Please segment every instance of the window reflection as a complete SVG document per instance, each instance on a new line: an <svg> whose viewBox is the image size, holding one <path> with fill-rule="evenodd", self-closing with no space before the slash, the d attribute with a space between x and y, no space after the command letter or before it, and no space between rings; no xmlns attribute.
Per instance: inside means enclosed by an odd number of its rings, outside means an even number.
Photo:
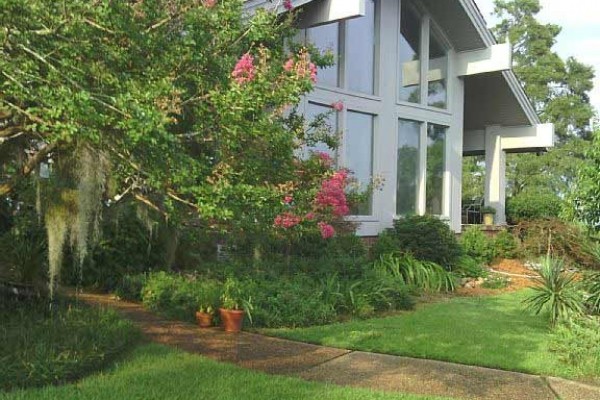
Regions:
<svg viewBox="0 0 600 400"><path fill-rule="evenodd" d="M338 118L337 113L333 112L331 107L313 103L309 103L306 115L307 121L310 123L322 119L323 125L316 129L309 129L310 137L307 141L307 145L304 153L306 158L308 158L312 152L320 152L328 154L333 159L335 159L335 151L327 144L328 138L336 134L338 123Z"/></svg>
<svg viewBox="0 0 600 400"><path fill-rule="evenodd" d="M397 215L417 214L419 170L420 137L421 123L407 120L400 120L398 130L397 170L396 209Z"/></svg>
<svg viewBox="0 0 600 400"><path fill-rule="evenodd" d="M399 100L414 103L421 103L420 91L421 71L420 54L421 32L421 17L417 13L410 5L408 1L401 1L401 24L399 58L400 65L399 78Z"/></svg>
<svg viewBox="0 0 600 400"><path fill-rule="evenodd" d="M427 131L427 162L426 185L426 213L434 215L443 215L444 186L445 158L446 127L433 124L428 124Z"/></svg>
<svg viewBox="0 0 600 400"><path fill-rule="evenodd" d="M348 21L346 27L346 55L345 65L347 88L351 90L369 94L374 94L375 34L375 0L366 0L366 12L365 16Z"/></svg>
<svg viewBox="0 0 600 400"><path fill-rule="evenodd" d="M447 80L448 58L446 49L435 33L433 29L430 29L429 57L428 84L428 105L439 108L447 108Z"/></svg>
<svg viewBox="0 0 600 400"><path fill-rule="evenodd" d="M352 177L357 181L360 191L364 191L368 189L372 180L373 168L373 143L374 117L373 115L349 111L347 114L347 120L348 128L345 137L345 165L352 173ZM351 211L355 215L372 215L372 194L370 194L367 199L354 210Z"/></svg>

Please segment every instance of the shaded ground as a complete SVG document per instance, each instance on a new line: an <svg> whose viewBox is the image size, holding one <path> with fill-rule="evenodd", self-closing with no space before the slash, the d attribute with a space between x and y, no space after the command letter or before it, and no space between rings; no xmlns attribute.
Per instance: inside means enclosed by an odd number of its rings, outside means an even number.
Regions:
<svg viewBox="0 0 600 400"><path fill-rule="evenodd" d="M207 356L211 358L270 373L299 377L310 380L360 387L426 395L448 396L465 399L530 399L556 399L555 394L544 377L429 360L417 360L411 358L351 351L296 342L247 333L227 334L216 328L204 330L190 324L165 320L145 311L140 305L118 301L108 296L96 295L82 295L82 299L94 304L114 307L136 323L151 340ZM578 393L576 397L562 397L584 400Z"/></svg>

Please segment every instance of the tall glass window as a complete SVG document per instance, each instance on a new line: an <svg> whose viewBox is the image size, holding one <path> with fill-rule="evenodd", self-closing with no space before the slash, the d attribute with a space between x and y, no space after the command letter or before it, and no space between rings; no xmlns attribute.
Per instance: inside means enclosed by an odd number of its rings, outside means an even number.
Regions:
<svg viewBox="0 0 600 400"><path fill-rule="evenodd" d="M338 73L338 67L340 55L339 46L339 23L333 23L329 24L313 27L307 29L307 40L323 52L329 51L334 55L335 63L332 67L318 69L317 82L319 85L337 87L339 82Z"/></svg>
<svg viewBox="0 0 600 400"><path fill-rule="evenodd" d="M397 215L417 214L419 171L421 123L408 120L399 120L398 131L397 170L396 211Z"/></svg>
<svg viewBox="0 0 600 400"><path fill-rule="evenodd" d="M368 189L372 181L373 167L373 147L374 117L373 115L350 111L347 112L347 124L348 128L345 137L345 165L352 173L353 178L356 180L360 190L364 191ZM372 195L370 194L367 199L354 210L351 211L355 215L372 215Z"/></svg>
<svg viewBox="0 0 600 400"><path fill-rule="evenodd" d="M403 0L401 3L401 20L399 56L400 67L399 76L399 100L414 103L421 103L421 98L420 92L421 84L421 54L420 50L421 40L421 17L412 7L408 1Z"/></svg>
<svg viewBox="0 0 600 400"><path fill-rule="evenodd" d="M427 129L427 160L426 183L426 213L433 215L443 215L444 188L445 156L445 148L447 127L433 124L428 124Z"/></svg>
<svg viewBox="0 0 600 400"><path fill-rule="evenodd" d="M447 107L447 79L448 59L447 50L439 38L434 30L430 28L428 76L428 105L434 107L446 109Z"/></svg>
<svg viewBox="0 0 600 400"><path fill-rule="evenodd" d="M345 70L346 88L358 92L370 94L374 93L375 42L376 37L375 26L375 0L366 0L366 12L365 16L348 21L346 27L346 39Z"/></svg>
<svg viewBox="0 0 600 400"><path fill-rule="evenodd" d="M329 137L336 134L338 125L338 118L337 113L331 111L331 107L313 103L309 103L306 115L308 122L311 123L316 121L323 122L318 128L311 127L308 131L310 136L307 141L307 146L305 150L305 156L308 157L313 152L322 152L328 154L335 159L335 153L333 149L327 145L328 136Z"/></svg>

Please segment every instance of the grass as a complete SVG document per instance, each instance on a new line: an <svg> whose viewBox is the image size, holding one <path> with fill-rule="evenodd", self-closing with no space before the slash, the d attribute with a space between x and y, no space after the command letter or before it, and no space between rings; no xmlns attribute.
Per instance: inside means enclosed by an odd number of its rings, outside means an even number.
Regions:
<svg viewBox="0 0 600 400"><path fill-rule="evenodd" d="M302 399L351 400L444 400L436 397L426 397L378 392L366 389L346 388L285 377L276 377L213 361L200 356L185 353L158 345L145 345L137 348L128 359L118 363L111 371L87 378L78 383L59 387L49 387L4 393L0 392L0 400L84 399L95 400L134 399L173 399L184 400L189 399L234 400Z"/></svg>
<svg viewBox="0 0 600 400"><path fill-rule="evenodd" d="M549 344L553 337L549 327L547 314L537 316L523 310L522 300L531 292L522 291L495 296L471 298L457 297L437 303L423 305L416 311L390 317L355 321L324 326L296 329L262 330L263 333L295 340L342 348L447 361L536 374L577 378L576 372L558 360L557 355L549 350Z"/></svg>

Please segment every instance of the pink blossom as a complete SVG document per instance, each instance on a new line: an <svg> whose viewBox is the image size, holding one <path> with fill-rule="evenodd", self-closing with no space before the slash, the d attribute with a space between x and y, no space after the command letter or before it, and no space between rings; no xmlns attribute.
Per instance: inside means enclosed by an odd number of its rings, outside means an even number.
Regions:
<svg viewBox="0 0 600 400"><path fill-rule="evenodd" d="M284 202L285 204L289 204L293 202L293 196L289 195L288 195L284 197Z"/></svg>
<svg viewBox="0 0 600 400"><path fill-rule="evenodd" d="M335 111L340 112L344 110L344 104L342 101L339 101L332 103L331 106Z"/></svg>
<svg viewBox="0 0 600 400"><path fill-rule="evenodd" d="M306 220L311 221L315 219L315 214L312 212L310 212L306 214L305 217Z"/></svg>
<svg viewBox="0 0 600 400"><path fill-rule="evenodd" d="M284 0L283 4L285 9L289 11L293 9L294 7L291 0Z"/></svg>
<svg viewBox="0 0 600 400"><path fill-rule="evenodd" d="M323 239L327 239L333 237L335 234L335 229L331 225L324 222L319 222L318 225L319 228Z"/></svg>
<svg viewBox="0 0 600 400"><path fill-rule="evenodd" d="M345 190L348 173L346 170L341 170L334 173L333 176L323 181L315 199L317 205L324 208L331 207L333 214L340 217L347 215L350 211L347 201Z"/></svg>
<svg viewBox="0 0 600 400"><path fill-rule="evenodd" d="M294 59L293 58L289 58L284 65L284 70L288 72L290 72L294 69L295 63Z"/></svg>
<svg viewBox="0 0 600 400"><path fill-rule="evenodd" d="M232 73L232 76L236 82L240 85L251 81L254 79L255 75L254 59L252 55L246 52L238 61Z"/></svg>
<svg viewBox="0 0 600 400"><path fill-rule="evenodd" d="M317 81L317 68L315 64L311 62L309 64L310 78L313 83L316 83Z"/></svg>
<svg viewBox="0 0 600 400"><path fill-rule="evenodd" d="M211 8L215 6L217 2L217 0L203 0L202 2L203 6L207 8Z"/></svg>
<svg viewBox="0 0 600 400"><path fill-rule="evenodd" d="M324 164L327 168L331 167L333 164L333 160L331 156L327 153L319 151L315 151L314 153L318 158L320 162Z"/></svg>
<svg viewBox="0 0 600 400"><path fill-rule="evenodd" d="M281 228L288 229L300 224L302 218L292 213L287 212L276 216L274 221L274 225Z"/></svg>

